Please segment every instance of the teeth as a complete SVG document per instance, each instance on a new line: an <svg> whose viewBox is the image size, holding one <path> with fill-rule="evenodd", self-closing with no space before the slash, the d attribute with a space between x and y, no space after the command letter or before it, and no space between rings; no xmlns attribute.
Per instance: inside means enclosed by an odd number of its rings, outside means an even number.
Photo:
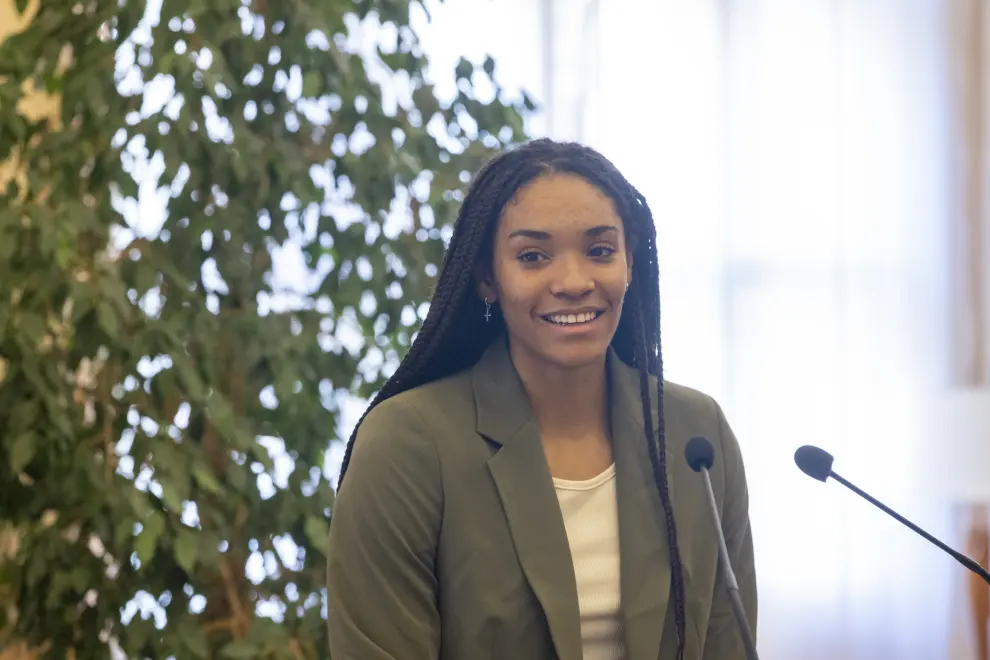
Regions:
<svg viewBox="0 0 990 660"><path fill-rule="evenodd" d="M595 312L585 312L587 313L563 315L553 315L548 317L551 322L564 325L571 324L584 323L595 319L597 315Z"/></svg>

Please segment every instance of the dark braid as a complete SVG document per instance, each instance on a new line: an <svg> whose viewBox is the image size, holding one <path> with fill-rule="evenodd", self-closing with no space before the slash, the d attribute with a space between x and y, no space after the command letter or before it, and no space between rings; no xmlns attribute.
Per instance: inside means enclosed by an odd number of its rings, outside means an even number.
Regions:
<svg viewBox="0 0 990 660"><path fill-rule="evenodd" d="M686 596L674 514L669 492L669 485L666 477L667 471L665 429L663 406L663 376L662 353L660 349L660 309L659 288L657 284L655 294L646 306L647 318L657 319L650 332L643 318L642 311L636 306L637 322L645 366L640 368L640 387L643 404L647 439L653 473L665 514L674 594L675 621L678 633L677 660L683 660L685 646L686 612L685 608ZM648 372L657 376L658 434L656 443L652 427L652 413L651 409ZM650 227L654 227L653 218L645 199L635 189L637 212L643 214ZM659 268L657 258L648 256L646 265L653 282L659 282ZM655 228L647 238L655 244L651 249L642 251L650 255L656 255Z"/></svg>
<svg viewBox="0 0 990 660"><path fill-rule="evenodd" d="M520 189L545 173L564 172L578 175L597 187L613 201L634 247L632 278L612 346L620 359L640 371L640 386L644 417L644 429L653 475L664 512L672 575L673 606L678 639L676 660L683 660L686 636L685 586L674 515L667 479L666 448L663 408L663 376L660 331L659 273L654 222L645 199L604 156L582 145L539 139L509 151L489 162L475 178L460 209L426 318L406 356L363 414L349 440L339 477L338 491L342 486L361 422L376 405L397 394L471 367L505 326L496 306L489 324L483 318L484 304L476 295L477 264L491 264L495 231L502 211ZM649 376L657 377L657 418L654 432Z"/></svg>

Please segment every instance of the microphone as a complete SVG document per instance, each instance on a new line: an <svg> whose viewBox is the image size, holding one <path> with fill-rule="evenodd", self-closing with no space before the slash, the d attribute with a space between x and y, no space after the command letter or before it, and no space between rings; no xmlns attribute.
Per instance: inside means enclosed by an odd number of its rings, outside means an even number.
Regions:
<svg viewBox="0 0 990 660"><path fill-rule="evenodd" d="M802 472L815 479L824 482L830 477L848 488L900 522L947 553L968 569L990 584L990 573L977 562L963 554L951 548L944 543L843 478L832 470L833 456L824 450L814 446L806 445L797 449L794 455L795 462Z"/></svg>
<svg viewBox="0 0 990 660"><path fill-rule="evenodd" d="M714 463L715 454L713 446L705 437L694 437L689 440L685 449L685 457L690 468L702 474L711 515L718 541L718 548L720 564L724 574L728 593L733 611L741 634L746 653L747 660L759 660L749 623L744 610L739 592L738 582L731 564L711 482L709 470Z"/></svg>

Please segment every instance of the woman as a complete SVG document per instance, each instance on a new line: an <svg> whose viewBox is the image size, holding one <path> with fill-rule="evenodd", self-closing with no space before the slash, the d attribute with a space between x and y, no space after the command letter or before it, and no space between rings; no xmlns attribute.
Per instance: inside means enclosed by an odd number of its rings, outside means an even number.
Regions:
<svg viewBox="0 0 990 660"><path fill-rule="evenodd" d="M756 585L746 483L739 447L718 405L707 395L663 381L659 334L659 285L654 223L645 200L603 156L584 146L536 140L494 159L476 178L462 206L427 317L410 351L364 415L347 449L332 518L328 557L328 618L333 660L657 660L729 660L746 657L718 568L717 546L701 478L688 468L682 455L688 438L705 435L717 448L712 478L729 549L751 625L756 625Z"/></svg>

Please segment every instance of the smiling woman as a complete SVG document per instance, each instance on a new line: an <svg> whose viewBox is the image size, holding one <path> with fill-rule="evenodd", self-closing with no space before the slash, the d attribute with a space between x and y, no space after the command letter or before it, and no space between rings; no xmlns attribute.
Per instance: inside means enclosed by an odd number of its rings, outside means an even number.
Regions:
<svg viewBox="0 0 990 660"><path fill-rule="evenodd" d="M621 219L611 199L588 181L573 174L555 174L538 177L521 190L506 208L496 230L493 259L479 275L479 290L484 299L501 305L513 361L526 383L538 374L566 371L583 367L602 371L608 346L617 329L627 286L632 278L633 261Z"/></svg>
<svg viewBox="0 0 990 660"><path fill-rule="evenodd" d="M663 381L659 331L659 287L654 222L644 198L602 155L578 144L536 140L496 158L478 174L463 204L427 318L410 351L364 415L348 445L331 525L328 567L328 615L331 651L334 659L415 660L478 658L525 660L685 660L745 658L718 564L717 537L708 519L705 490L681 458L689 438L707 435L719 449L712 477L723 529L751 624L756 624L756 586L746 481L739 447L718 405L705 394Z"/></svg>

